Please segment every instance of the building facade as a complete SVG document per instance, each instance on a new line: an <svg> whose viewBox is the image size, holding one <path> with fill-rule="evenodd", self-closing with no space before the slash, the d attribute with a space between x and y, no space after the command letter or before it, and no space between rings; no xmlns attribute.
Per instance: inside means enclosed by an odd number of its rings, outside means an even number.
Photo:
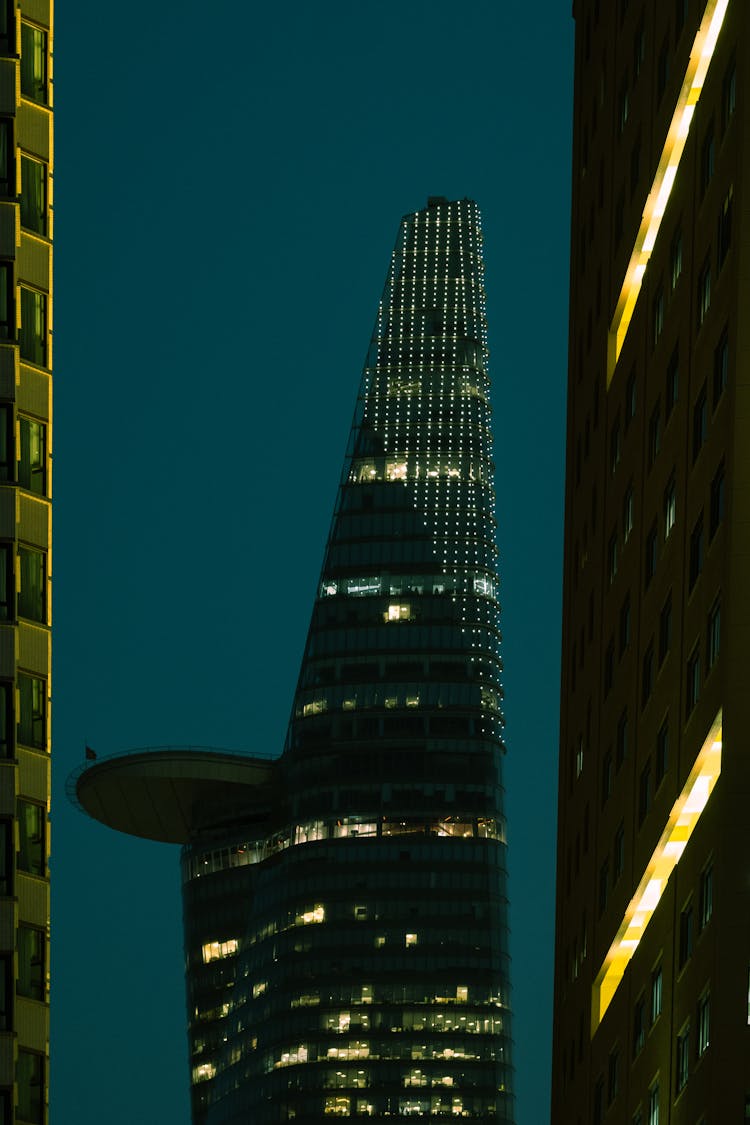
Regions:
<svg viewBox="0 0 750 1125"><path fill-rule="evenodd" d="M480 217L474 202L437 199L402 221L368 353L283 755L272 763L256 763L258 784L236 787L233 810L204 787L181 836L193 1115L197 1125L405 1116L513 1121L504 812L502 782L502 705L496 531ZM77 798L91 814L114 825L123 810L112 805L113 782L148 765L126 757L87 769L77 778ZM160 830L120 821L116 826L148 836Z"/></svg>
<svg viewBox="0 0 750 1125"><path fill-rule="evenodd" d="M745 810L750 783L747 725L748 520L750 465L746 435L750 361L747 319L750 209L744 202L750 153L747 116L750 10L741 0L576 0L575 108L567 455L552 1121L558 1125L705 1125L750 1120L750 1009L749 1005L750 841Z"/></svg>
<svg viewBox="0 0 750 1125"><path fill-rule="evenodd" d="M0 1120L41 1125L48 1121L49 999L49 905L48 820L50 791L49 699L50 693L51 462L52 132L52 10L50 0L4 0L0 5Z"/></svg>

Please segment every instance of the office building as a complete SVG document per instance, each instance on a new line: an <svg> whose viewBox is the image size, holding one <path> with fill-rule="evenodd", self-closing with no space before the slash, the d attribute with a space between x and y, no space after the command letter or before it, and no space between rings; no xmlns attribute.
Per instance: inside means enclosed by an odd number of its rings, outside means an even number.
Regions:
<svg viewBox="0 0 750 1125"><path fill-rule="evenodd" d="M48 820L50 789L49 703L50 687L51 400L52 180L51 0L4 0L0 5L0 1121L30 1125L45 1125L48 1119L49 999L48 962L49 935Z"/></svg>
<svg viewBox="0 0 750 1125"><path fill-rule="evenodd" d="M725 1125L750 1119L750 880L748 706L748 534L750 501L748 263L750 208L744 200L750 151L746 105L750 58L750 8L741 0L575 0L576 45L557 912L552 1121L557 1125Z"/></svg>
<svg viewBox="0 0 750 1125"><path fill-rule="evenodd" d="M90 814L116 828L148 837L181 841L190 1056L194 1123L316 1122L325 1117L456 1117L513 1122L502 778L502 699L493 473L480 219L475 203L435 198L401 224L366 361L285 746L276 760L184 750L128 755L95 763L74 779L76 797Z"/></svg>

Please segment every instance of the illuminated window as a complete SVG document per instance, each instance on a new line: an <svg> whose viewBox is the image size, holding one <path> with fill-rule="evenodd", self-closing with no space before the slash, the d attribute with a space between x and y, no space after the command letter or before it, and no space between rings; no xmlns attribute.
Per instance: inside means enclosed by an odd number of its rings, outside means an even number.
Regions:
<svg viewBox="0 0 750 1125"><path fill-rule="evenodd" d="M317 700L309 701L303 705L303 716L306 717L324 713L327 709L327 700L323 699L319 699Z"/></svg>
<svg viewBox="0 0 750 1125"><path fill-rule="evenodd" d="M389 462L386 466L386 479L389 481L406 481L407 477L407 462Z"/></svg>
<svg viewBox="0 0 750 1125"><path fill-rule="evenodd" d="M368 914L368 909L367 905L354 905L354 916L356 920L360 921L367 920Z"/></svg>
<svg viewBox="0 0 750 1125"><path fill-rule="evenodd" d="M295 920L295 925L303 925L317 923L321 923L325 921L325 909L323 905L317 904L309 910L297 914Z"/></svg>
<svg viewBox="0 0 750 1125"><path fill-rule="evenodd" d="M688 1022L681 1030L677 1037L676 1054L676 1093L680 1093L687 1083L689 1075L690 1041L690 1026Z"/></svg>
<svg viewBox="0 0 750 1125"><path fill-rule="evenodd" d="M206 1062L193 1067L192 1072L192 1083L197 1084L214 1078L216 1073L216 1067L212 1062Z"/></svg>
<svg viewBox="0 0 750 1125"><path fill-rule="evenodd" d="M21 62L20 66L21 92L23 96L41 104L47 104L47 74L48 36L47 32L22 20L21 27Z"/></svg>
<svg viewBox="0 0 750 1125"><path fill-rule="evenodd" d="M375 948L381 948L385 946L386 942L386 937L383 935L379 935L374 938L374 944Z"/></svg>
<svg viewBox="0 0 750 1125"><path fill-rule="evenodd" d="M384 615L385 623L411 620L411 607L407 604L390 604Z"/></svg>
<svg viewBox="0 0 750 1125"><path fill-rule="evenodd" d="M238 950L238 941L235 939L230 939L222 942L216 941L205 943L202 947L202 958L204 963L208 963L214 960L221 959L235 955Z"/></svg>
<svg viewBox="0 0 750 1125"><path fill-rule="evenodd" d="M418 935L415 933L407 933L405 936L405 946L407 947L416 946L418 941Z"/></svg>

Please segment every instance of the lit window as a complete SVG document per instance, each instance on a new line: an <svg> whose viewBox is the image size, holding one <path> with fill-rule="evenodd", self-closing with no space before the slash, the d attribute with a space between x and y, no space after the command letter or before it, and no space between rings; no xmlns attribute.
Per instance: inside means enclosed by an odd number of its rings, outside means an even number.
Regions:
<svg viewBox="0 0 750 1125"><path fill-rule="evenodd" d="M390 604L384 615L385 623L403 621L411 619L411 606L407 604Z"/></svg>
<svg viewBox="0 0 750 1125"><path fill-rule="evenodd" d="M407 462L390 462L386 464L386 479L389 481L406 481L407 477Z"/></svg>
<svg viewBox="0 0 750 1125"><path fill-rule="evenodd" d="M327 701L324 699L319 699L311 701L303 705L303 716L306 717L313 715L320 714L326 711L327 707Z"/></svg>
<svg viewBox="0 0 750 1125"><path fill-rule="evenodd" d="M366 904L354 905L354 918L359 921L367 920L368 914L368 908Z"/></svg>
<svg viewBox="0 0 750 1125"><path fill-rule="evenodd" d="M303 925L315 923L320 923L325 921L325 909L323 905L317 904L311 909L297 914L295 920L295 925Z"/></svg>
<svg viewBox="0 0 750 1125"><path fill-rule="evenodd" d="M24 97L42 104L47 104L47 73L48 35L46 31L22 20L21 27L21 62L20 66L21 92Z"/></svg>
<svg viewBox="0 0 750 1125"><path fill-rule="evenodd" d="M418 941L418 935L415 933L407 933L405 936L405 946L407 947L416 946Z"/></svg>
<svg viewBox="0 0 750 1125"><path fill-rule="evenodd" d="M202 958L205 963L235 955L238 949L238 941L235 939L230 939L222 942L216 941L205 943L202 947Z"/></svg>
<svg viewBox="0 0 750 1125"><path fill-rule="evenodd" d="M214 1078L216 1073L216 1066L211 1062L206 1062L193 1067L192 1072L192 1083L197 1084Z"/></svg>

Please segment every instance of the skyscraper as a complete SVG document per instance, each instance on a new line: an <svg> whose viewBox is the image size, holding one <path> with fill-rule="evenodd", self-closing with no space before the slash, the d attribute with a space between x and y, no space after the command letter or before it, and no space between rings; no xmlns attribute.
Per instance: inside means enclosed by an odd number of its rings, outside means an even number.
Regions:
<svg viewBox="0 0 750 1125"><path fill-rule="evenodd" d="M47 1121L47 1076L49 1052L49 1012L48 951L49 932L48 819L50 788L49 722L50 644L50 491L52 219L51 203L52 119L51 53L52 12L49 0L0 2L0 1120L41 1125Z"/></svg>
<svg viewBox="0 0 750 1125"><path fill-rule="evenodd" d="M750 376L747 317L750 210L742 198L750 149L747 114L750 10L741 0L617 1L579 0L575 4L576 66L557 912L552 1121L569 1125L623 1122L653 1125L750 1120L749 1019L750 845L746 808L750 779L747 739L747 538L750 464L746 430Z"/></svg>
<svg viewBox="0 0 750 1125"><path fill-rule="evenodd" d="M187 750L125 756L96 763L75 778L76 799L96 818L137 835L181 841L193 1116L197 1123L310 1121L336 1117L452 1116L513 1122L504 818L502 803L502 701L497 560L480 219L475 203L435 198L401 224L365 367L284 750L275 761Z"/></svg>

